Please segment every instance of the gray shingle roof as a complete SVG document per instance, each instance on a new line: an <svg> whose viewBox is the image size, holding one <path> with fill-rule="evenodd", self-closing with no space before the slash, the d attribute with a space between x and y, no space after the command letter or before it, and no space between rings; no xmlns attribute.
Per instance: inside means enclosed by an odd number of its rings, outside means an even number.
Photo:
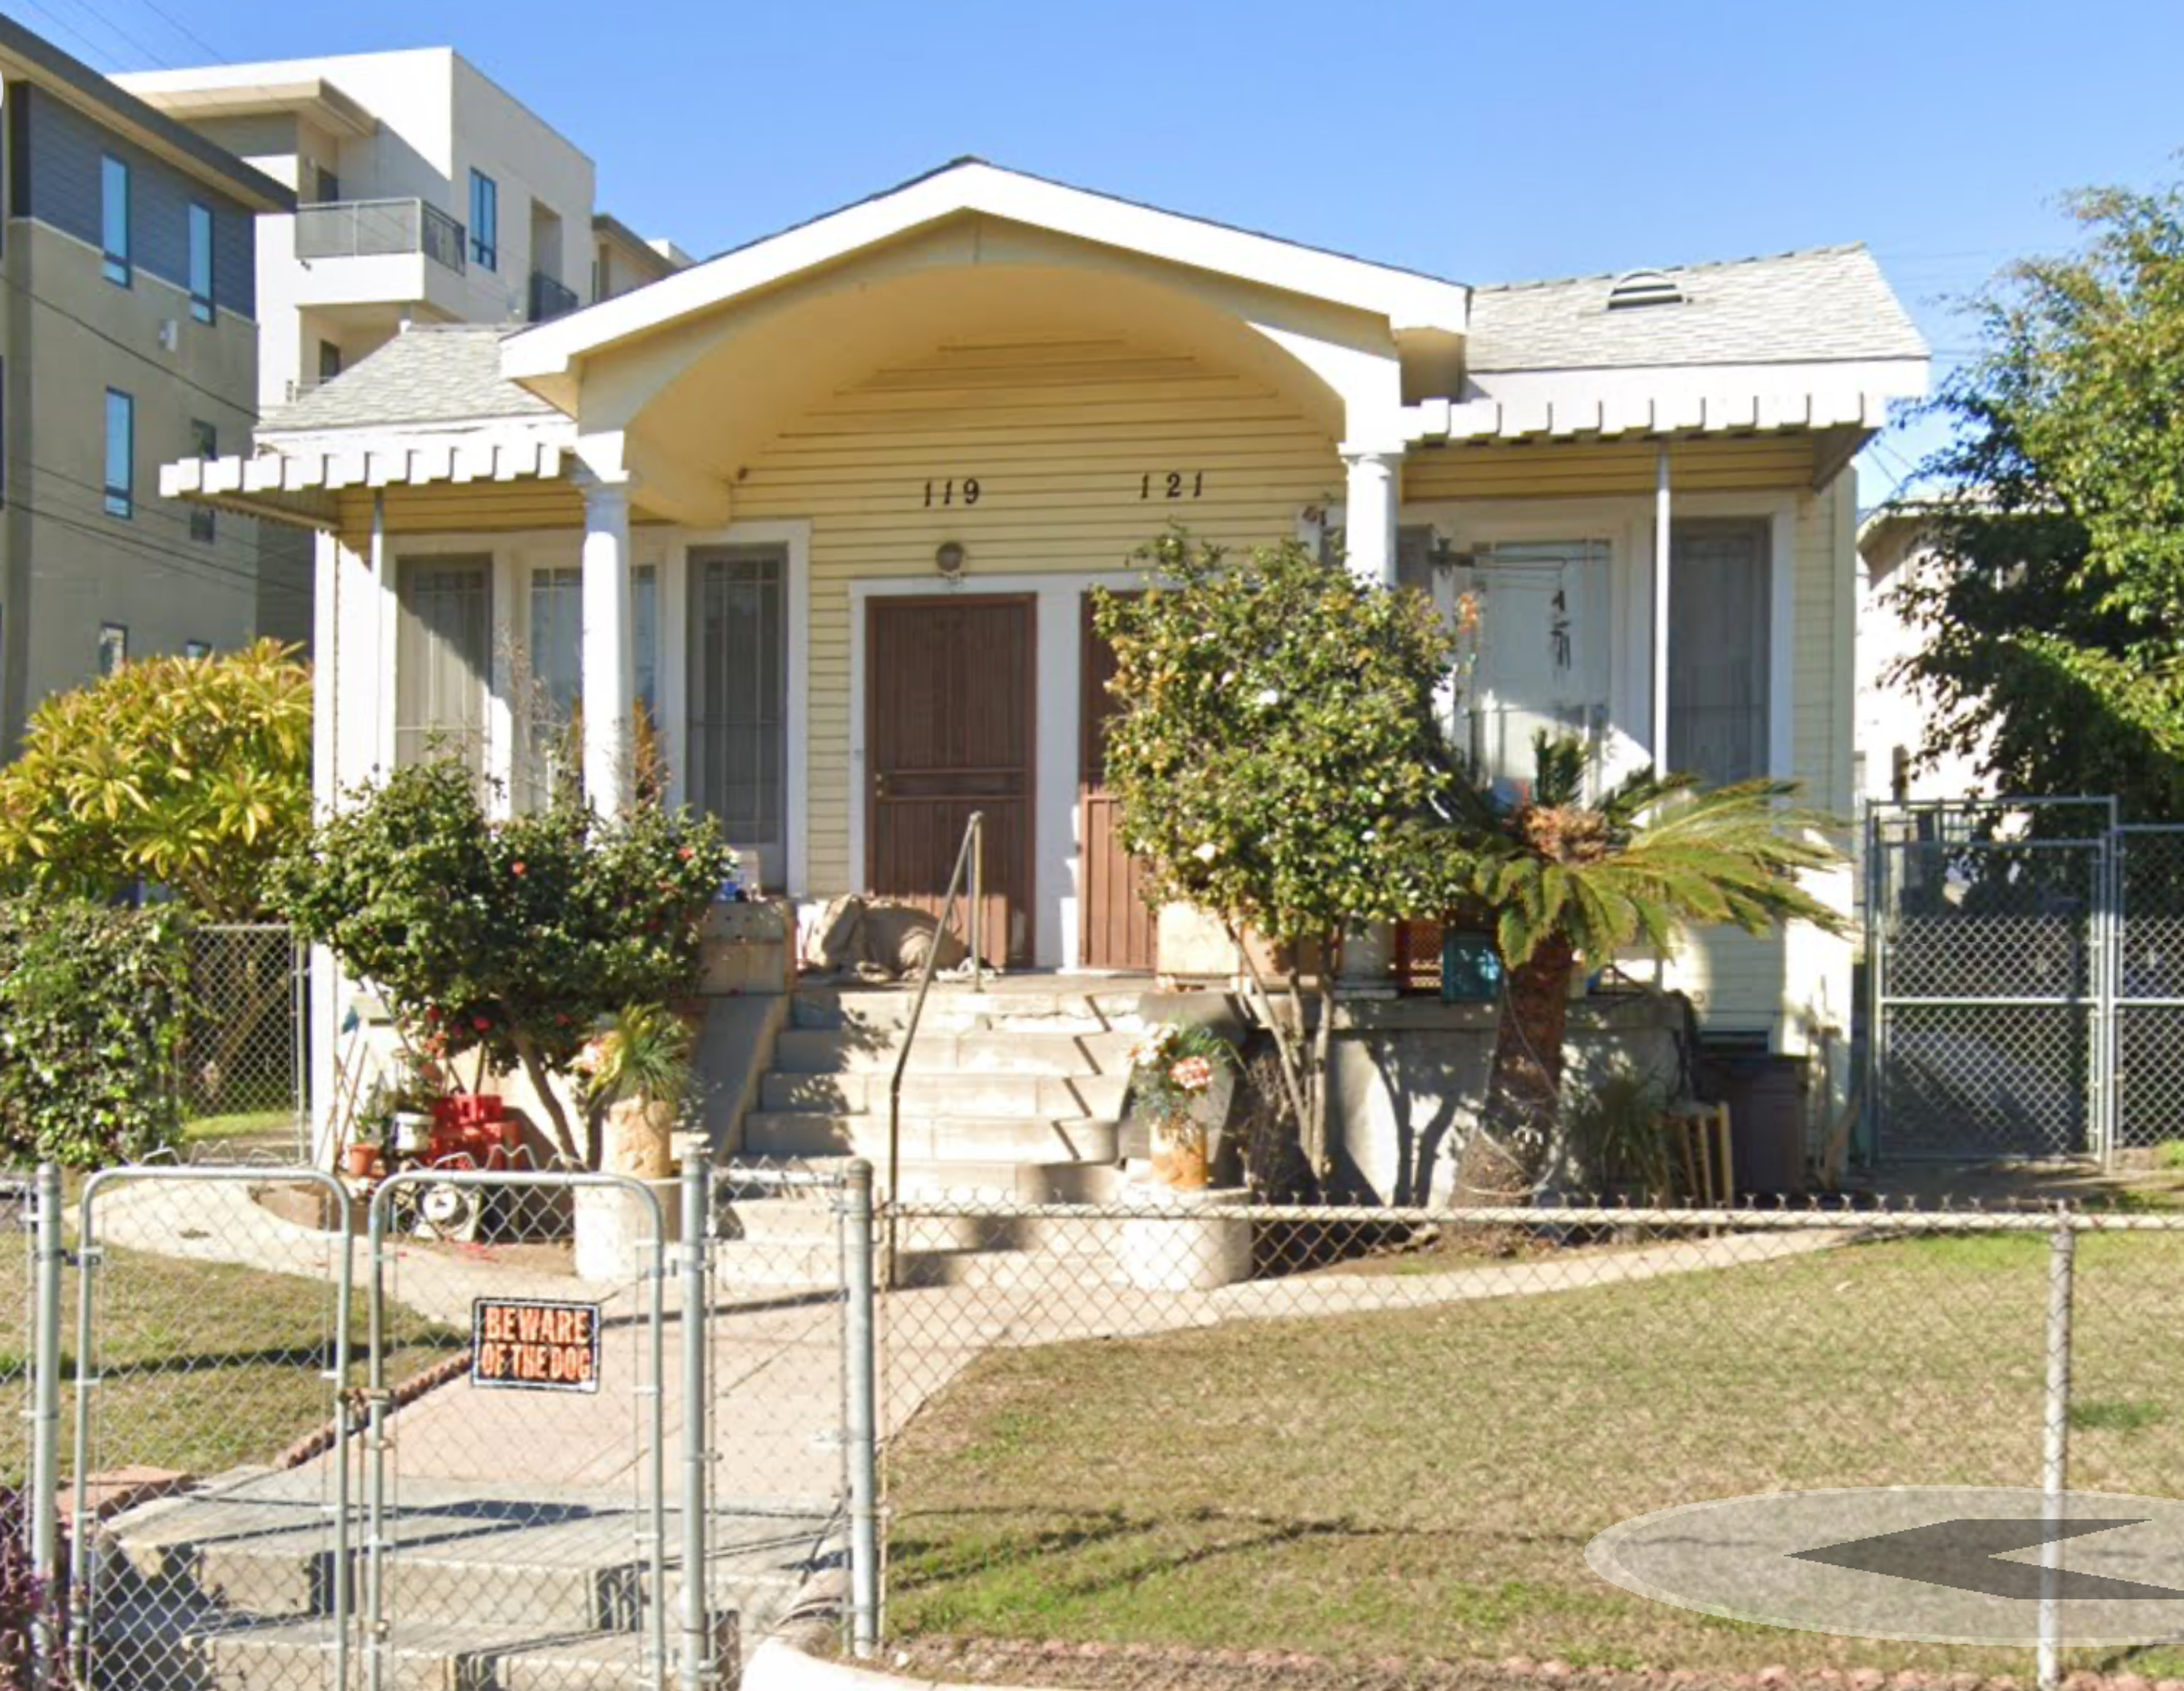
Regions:
<svg viewBox="0 0 2184 1691"><path fill-rule="evenodd" d="M1608 310L1607 302L1614 277L1599 276L1483 287L1474 291L1467 364L1477 372L1925 357L1928 349L1862 244L1663 270L1685 295L1685 302Z"/></svg>
<svg viewBox="0 0 2184 1691"><path fill-rule="evenodd" d="M554 418L565 414L543 399L500 376L500 342L515 330L504 325L413 325L332 381L303 394L297 401L265 419L259 432L273 435L374 426L430 426L469 422Z"/></svg>

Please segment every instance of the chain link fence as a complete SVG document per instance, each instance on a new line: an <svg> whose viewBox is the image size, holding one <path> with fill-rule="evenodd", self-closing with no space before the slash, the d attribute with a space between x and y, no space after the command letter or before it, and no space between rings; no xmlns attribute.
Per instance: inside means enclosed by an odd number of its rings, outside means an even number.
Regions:
<svg viewBox="0 0 2184 1691"><path fill-rule="evenodd" d="M733 1683L756 1647L811 1624L838 1644L925 1655L1030 1644L1306 1652L1335 1662L1536 1660L1734 1672L2020 1670L2021 1654L1730 1624L1607 1586L1586 1565L1587 1542L1618 1521L1704 1499L1841 1487L1961 1485L2174 1494L2184 1482L2176 1310L2184 1307L2184 1211L1391 1210L1251 1204L1240 1194L1118 1184L1115 1203L1041 1204L985 1194L909 1193L874 1214L868 1170L824 1159L805 1168L693 1170L677 1184L506 1171L422 1169L367 1186L310 1171L235 1167L114 1171L87 1184L42 1272L11 1238L3 1260L69 1319L30 1359L61 1435L49 1501L83 1528L49 1542L71 1592L67 1640L41 1684L89 1688L703 1687ZM2142 1660L2071 1647L2065 1623L2042 1672ZM14 1416L0 1473L36 1477ZM21 1360L0 1387L23 1401Z"/></svg>
<svg viewBox="0 0 2184 1691"><path fill-rule="evenodd" d="M206 924L191 928L187 937L192 1005L176 1059L179 1093L192 1139L199 1143L242 1138L292 1144L297 1155L304 1154L307 1103L308 952L283 924Z"/></svg>
<svg viewBox="0 0 2184 1691"><path fill-rule="evenodd" d="M1128 1202L1093 1207L911 1197L895 1207L896 1288L881 1299L889 1638L938 1659L1033 1642L1100 1649L1290 1649L1351 1662L1531 1660L1719 1672L2022 1671L2022 1654L1736 1626L1611 1588L1587 1567L1586 1543L1617 1521L1704 1499L1833 1488L2064 1485L2163 1496L2184 1480L2184 1366L2171 1337L2184 1299L2184 1215L1540 1209L1410 1212L1259 1206L1145 1188ZM2075 1375L2059 1398L2050 1365L2057 1239L2075 1246Z"/></svg>

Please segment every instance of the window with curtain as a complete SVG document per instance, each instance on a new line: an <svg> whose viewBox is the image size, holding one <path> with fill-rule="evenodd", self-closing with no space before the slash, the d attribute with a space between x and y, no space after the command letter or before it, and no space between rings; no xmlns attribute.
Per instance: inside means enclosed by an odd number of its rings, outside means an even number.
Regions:
<svg viewBox="0 0 2184 1691"><path fill-rule="evenodd" d="M532 766L524 774L536 786L551 775L547 765L577 711L582 695L582 570L579 565L538 568L531 572L526 655L532 676L525 735ZM634 702L657 724L658 642L658 575L653 565L632 566L631 576L631 620Z"/></svg>
<svg viewBox="0 0 2184 1691"><path fill-rule="evenodd" d="M1769 774L1772 565L1769 527L1764 520L1707 520L1675 523L1672 528L1669 647L1669 765L1675 771L1696 773L1713 785L1762 777Z"/></svg>
<svg viewBox="0 0 2184 1691"><path fill-rule="evenodd" d="M770 887L781 886L786 864L786 556L779 548L732 548L692 553L688 572L690 655L688 704L688 787L691 799L718 818L731 844L757 854L761 878Z"/></svg>
<svg viewBox="0 0 2184 1691"><path fill-rule="evenodd" d="M402 559L397 573L399 618L397 646L395 754L398 765L412 765L443 750L454 754L482 778L486 770L487 706L490 684L491 560L484 556Z"/></svg>

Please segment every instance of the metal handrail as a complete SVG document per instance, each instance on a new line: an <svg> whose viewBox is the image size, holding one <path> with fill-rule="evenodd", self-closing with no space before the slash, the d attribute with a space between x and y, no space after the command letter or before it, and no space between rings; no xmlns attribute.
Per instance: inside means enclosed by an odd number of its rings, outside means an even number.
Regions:
<svg viewBox="0 0 2184 1691"><path fill-rule="evenodd" d="M984 970L982 954L983 812L975 810L969 815L950 876L932 943L920 972L917 991L890 1078L889 1097L889 1143L888 1180L885 1199L889 1215L884 1281L891 1290L896 1283L895 1202L899 1188L900 1107L901 1089L940 954L942 937L948 932L957 896L967 876L969 893L967 924L973 991L983 992Z"/></svg>

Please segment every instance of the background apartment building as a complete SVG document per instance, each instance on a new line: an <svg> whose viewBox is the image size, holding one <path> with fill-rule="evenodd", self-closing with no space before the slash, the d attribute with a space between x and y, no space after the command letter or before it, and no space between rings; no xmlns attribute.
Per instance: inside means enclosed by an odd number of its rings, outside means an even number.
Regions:
<svg viewBox="0 0 2184 1691"><path fill-rule="evenodd" d="M254 220L293 209L288 189L160 114L43 39L0 16L0 133L4 133L7 219L0 256L0 748L12 753L30 711L49 693L79 685L127 658L230 648L252 637L260 615L258 525L159 498L159 465L180 456L243 447L259 414Z"/></svg>
<svg viewBox="0 0 2184 1691"><path fill-rule="evenodd" d="M256 237L256 281L262 329L258 379L259 405L268 417L383 345L408 323L536 323L656 279L689 261L669 243L648 242L594 209L595 168L586 154L450 48L438 48L145 72L115 78L123 87L293 191L293 213L263 219ZM306 537L267 529L258 623L262 631L298 643L309 640L310 553Z"/></svg>

